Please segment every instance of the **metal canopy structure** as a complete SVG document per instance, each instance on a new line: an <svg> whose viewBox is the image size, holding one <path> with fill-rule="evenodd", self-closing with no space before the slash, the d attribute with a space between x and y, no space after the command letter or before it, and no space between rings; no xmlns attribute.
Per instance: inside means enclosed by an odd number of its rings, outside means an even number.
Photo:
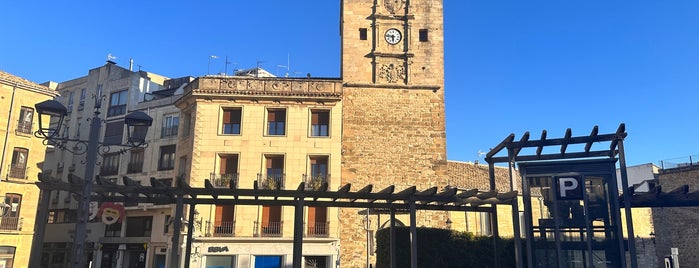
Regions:
<svg viewBox="0 0 699 268"><path fill-rule="evenodd" d="M626 213L629 251L631 256L635 256L635 246L631 216L631 198L622 198L628 196L628 186L623 141L627 135L624 124L622 122L615 133L607 134L599 134L598 126L594 126L590 134L585 136L573 136L569 127L562 138L547 138L547 131L543 130L539 140L530 140L530 135L528 131L516 142L514 134L511 134L487 153L485 159L489 164L491 185L495 185L494 167L495 163L507 163L510 173L510 188L513 192L516 188L513 173L515 163L545 163L554 160L597 159L615 159L618 155L620 162L621 178L623 194L621 200ZM519 212L515 202L513 209L514 228L516 248L516 259L518 267L523 267L522 245L520 238L520 228L519 219L515 214ZM532 267L532 252L531 237L527 235L527 251L528 267ZM525 198L530 195L527 183L527 178L522 177L522 188ZM609 146L601 150L592 150L593 145L609 141ZM531 213L531 204L525 200L525 213ZM637 267L636 259L631 257L631 267ZM618 210L621 202L609 202ZM534 154L524 154L523 149L534 150ZM559 234L558 222L556 223L556 238ZM574 151L569 148L582 148L582 150ZM531 227L525 220L525 229ZM500 153L506 149L505 157ZM560 242L557 242L558 248L560 253ZM622 263L626 262L623 257Z"/></svg>
<svg viewBox="0 0 699 268"><path fill-rule="evenodd" d="M480 192L475 190L460 191L455 188L447 187L441 191L436 187L420 191L414 186L396 192L395 186L390 186L374 193L372 184L355 191L351 191L351 185L347 184L334 191L328 190L328 184L324 183L318 188L307 188L303 181L296 190L266 189L259 188L256 181L253 189L239 189L233 186L226 188L215 187L207 178L203 187L190 187L183 178L178 178L175 187L165 185L154 178L149 179L151 186L142 186L139 182L123 176L123 186L97 176L90 200L100 202L144 203L161 204L176 204L175 219L183 219L184 204L189 205L189 214L185 263L184 267L188 267L193 231L195 206L202 204L295 206L293 261L293 267L301 267L303 230L303 206L343 207L348 208L362 208L391 211L392 228L396 211L409 211L411 223L411 236L416 236L415 221L416 210L461 211L489 212L494 215L496 204L512 205L517 203L517 191L500 193L493 191ZM67 182L39 174L39 180L36 184L42 191L36 222L46 222L48 215L48 204L51 191L65 191L75 194L81 194L83 180L71 174ZM32 252L32 259L37 253L40 258L45 225L37 224ZM417 266L416 239L411 239L412 263L413 267ZM180 233L182 221L174 221L174 234ZM174 235L172 239L173 246L180 244L179 235ZM171 247L171 256L178 256L176 247ZM178 267L176 261L171 261L172 267ZM393 253L390 262L395 265ZM391 242L391 253L394 246Z"/></svg>
<svg viewBox="0 0 699 268"><path fill-rule="evenodd" d="M689 192L689 185L684 185L668 192L663 192L660 185L648 192L641 192L635 193L631 187L629 190L629 194L631 194L631 207L637 207L694 207L699 206L699 191ZM623 200L623 194L619 199Z"/></svg>

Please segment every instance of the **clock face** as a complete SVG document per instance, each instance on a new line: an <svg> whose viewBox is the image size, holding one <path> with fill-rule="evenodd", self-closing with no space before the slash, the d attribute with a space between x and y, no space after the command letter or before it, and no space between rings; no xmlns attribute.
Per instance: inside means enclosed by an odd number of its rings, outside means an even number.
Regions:
<svg viewBox="0 0 699 268"><path fill-rule="evenodd" d="M402 35L400 31L394 28L391 28L385 32L385 40L390 44L394 45L398 43L402 40Z"/></svg>

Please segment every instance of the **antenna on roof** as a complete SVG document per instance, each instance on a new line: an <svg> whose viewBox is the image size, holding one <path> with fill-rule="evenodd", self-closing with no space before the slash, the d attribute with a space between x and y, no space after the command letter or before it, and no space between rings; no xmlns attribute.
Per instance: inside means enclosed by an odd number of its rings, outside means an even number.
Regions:
<svg viewBox="0 0 699 268"><path fill-rule="evenodd" d="M287 69L285 74L284 77L289 77L290 73L290 55L288 52L287 57L287 65L277 65L277 67L284 68L286 68Z"/></svg>
<svg viewBox="0 0 699 268"><path fill-rule="evenodd" d="M266 61L257 60L256 65L255 77L259 77L259 72L261 64L265 62Z"/></svg>

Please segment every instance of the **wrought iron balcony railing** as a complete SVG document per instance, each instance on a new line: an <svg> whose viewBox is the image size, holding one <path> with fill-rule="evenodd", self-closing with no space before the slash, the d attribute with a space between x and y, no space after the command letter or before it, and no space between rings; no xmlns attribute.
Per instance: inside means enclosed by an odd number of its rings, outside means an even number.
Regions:
<svg viewBox="0 0 699 268"><path fill-rule="evenodd" d="M22 218L16 217L4 217L0 219L0 230L13 231L21 231L22 229Z"/></svg>
<svg viewBox="0 0 699 268"><path fill-rule="evenodd" d="M9 176L11 178L22 179L26 179L26 172L27 168L25 167L19 166L15 166L11 165L10 167Z"/></svg>
<svg viewBox="0 0 699 268"><path fill-rule="evenodd" d="M30 134L32 133L32 123L31 123L24 121L19 121L16 131L17 133Z"/></svg>
<svg viewBox="0 0 699 268"><path fill-rule="evenodd" d="M233 237L235 233L235 221L222 221L222 222L214 224L213 232L213 236L216 237Z"/></svg>
<svg viewBox="0 0 699 268"><path fill-rule="evenodd" d="M329 222L310 222L307 227L307 231L306 235L309 237L328 237L329 235Z"/></svg>
<svg viewBox="0 0 699 268"><path fill-rule="evenodd" d="M258 174L258 178L257 181L259 189L264 189L275 190L284 189L285 175L286 174L268 175Z"/></svg>
<svg viewBox="0 0 699 268"><path fill-rule="evenodd" d="M106 166L101 166L100 169L100 175L117 175L118 173L119 167L118 165L114 166L113 165L110 165Z"/></svg>
<svg viewBox="0 0 699 268"><path fill-rule="evenodd" d="M305 183L305 190L319 190L321 186L325 183L329 184L330 176L330 174L317 174L310 176L306 175L308 174L304 174L303 173L302 178Z"/></svg>
<svg viewBox="0 0 699 268"><path fill-rule="evenodd" d="M138 162L134 163L129 163L127 167L127 173L138 173L142 172L143 168L143 162Z"/></svg>
<svg viewBox="0 0 699 268"><path fill-rule="evenodd" d="M254 229L254 234L264 237L281 237L282 235L282 231L283 221L281 222L261 222L261 223L256 221L254 224L255 230ZM259 230L258 228L259 225Z"/></svg>
<svg viewBox="0 0 699 268"><path fill-rule="evenodd" d="M238 185L238 179L239 175L238 173L228 174L220 174L210 173L210 180L212 185L217 188L222 188L237 189Z"/></svg>

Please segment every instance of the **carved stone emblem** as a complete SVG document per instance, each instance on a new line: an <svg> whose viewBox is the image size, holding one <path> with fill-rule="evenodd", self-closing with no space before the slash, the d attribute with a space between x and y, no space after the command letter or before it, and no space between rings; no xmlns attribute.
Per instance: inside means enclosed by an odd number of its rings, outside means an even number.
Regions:
<svg viewBox="0 0 699 268"><path fill-rule="evenodd" d="M403 8L404 4L405 4L405 0L384 0L384 6L388 12L389 11L392 14L394 14Z"/></svg>
<svg viewBox="0 0 699 268"><path fill-rule="evenodd" d="M379 76L380 78L384 78L388 83L396 83L400 80L404 80L406 78L405 69L402 65L389 64L385 64L380 67Z"/></svg>

